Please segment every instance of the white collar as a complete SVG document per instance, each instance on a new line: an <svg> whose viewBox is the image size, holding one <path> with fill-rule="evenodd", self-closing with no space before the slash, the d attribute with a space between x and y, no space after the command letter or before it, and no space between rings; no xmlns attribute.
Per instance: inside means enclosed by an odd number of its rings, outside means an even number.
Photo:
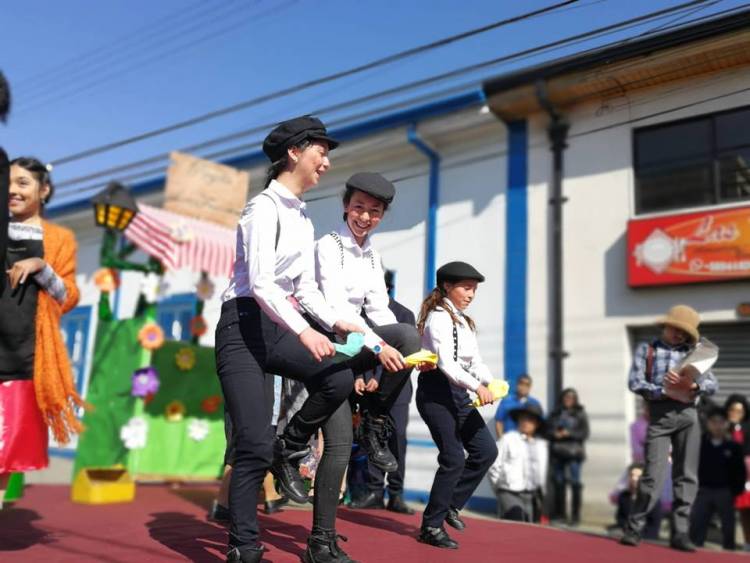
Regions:
<svg viewBox="0 0 750 563"><path fill-rule="evenodd" d="M371 245L369 236L365 237L364 244L360 247L349 227L346 221L343 221L336 231L341 239L344 246L351 249L361 249L364 254L371 249Z"/></svg>
<svg viewBox="0 0 750 563"><path fill-rule="evenodd" d="M449 298L445 297L442 301L442 307L446 310L450 310L461 318L465 316L463 312L458 309L452 302Z"/></svg>
<svg viewBox="0 0 750 563"><path fill-rule="evenodd" d="M304 210L306 207L306 203L304 202L290 191L286 186L274 178L270 183L267 189L276 195L289 206Z"/></svg>

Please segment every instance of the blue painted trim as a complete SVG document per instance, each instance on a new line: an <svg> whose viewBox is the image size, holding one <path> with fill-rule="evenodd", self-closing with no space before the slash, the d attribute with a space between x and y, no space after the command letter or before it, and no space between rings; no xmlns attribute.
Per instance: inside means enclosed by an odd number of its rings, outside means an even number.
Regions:
<svg viewBox="0 0 750 563"><path fill-rule="evenodd" d="M488 514L497 514L497 502L495 497L484 497L474 496L470 498L465 507L476 512ZM403 498L408 501L421 503L427 505L429 498L429 491L406 489L403 492Z"/></svg>
<svg viewBox="0 0 750 563"><path fill-rule="evenodd" d="M424 281L424 295L429 294L435 286L437 223L437 212L439 204L440 156L421 139L416 129L416 124L412 124L409 128L407 134L408 141L429 158L429 183L428 212L426 228L426 249Z"/></svg>
<svg viewBox="0 0 750 563"><path fill-rule="evenodd" d="M433 440L429 439L407 439L407 446L422 448L431 448L436 449L437 447Z"/></svg>
<svg viewBox="0 0 750 563"><path fill-rule="evenodd" d="M506 378L513 389L519 375L527 371L527 274L528 252L528 205L527 198L528 170L528 137L526 120L507 122L508 134L508 145L506 211L505 315L504 324L504 369Z"/></svg>
<svg viewBox="0 0 750 563"><path fill-rule="evenodd" d="M53 448L48 449L49 456L53 457L69 459L75 459L77 451L73 449L59 448Z"/></svg>
<svg viewBox="0 0 750 563"><path fill-rule="evenodd" d="M407 125L423 119L442 115L484 104L485 96L483 90L480 88L466 93L446 98L405 110L390 113L383 116L354 123L350 125L331 129L331 136L342 141L352 140L385 130ZM58 204L53 203L47 211L50 218L56 217L64 214L86 209L91 206L90 197L86 196L72 201L58 200ZM219 161L220 163L236 167L245 167L266 161L266 157L261 149ZM166 178L163 176L131 185L130 190L133 195L149 193L163 188Z"/></svg>

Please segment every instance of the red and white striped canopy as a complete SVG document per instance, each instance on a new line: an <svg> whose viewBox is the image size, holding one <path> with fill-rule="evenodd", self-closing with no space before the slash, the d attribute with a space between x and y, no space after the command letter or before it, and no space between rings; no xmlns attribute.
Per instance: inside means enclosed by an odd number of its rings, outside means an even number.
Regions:
<svg viewBox="0 0 750 563"><path fill-rule="evenodd" d="M231 275L235 254L235 233L230 229L211 223L191 218L158 208L139 203L139 211L124 233L125 237L141 250L158 259L166 270L177 270L187 268L197 273L206 272L211 275L225 277Z"/></svg>

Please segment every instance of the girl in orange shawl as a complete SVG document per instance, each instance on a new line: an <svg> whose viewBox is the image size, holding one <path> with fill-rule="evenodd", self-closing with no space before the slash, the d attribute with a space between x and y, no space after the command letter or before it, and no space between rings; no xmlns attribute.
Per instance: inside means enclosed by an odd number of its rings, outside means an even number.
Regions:
<svg viewBox="0 0 750 563"><path fill-rule="evenodd" d="M20 158L10 162L10 185L8 202L11 219L8 229L9 241L4 259L7 282L0 295L0 507L10 473L42 469L48 465L47 449L49 431L60 444L69 441L71 433L80 431L80 424L75 415L76 407L84 404L74 389L70 364L60 331L60 317L78 303L79 293L75 283L76 243L72 231L41 220L43 207L51 199L53 188L47 168L38 160L31 158Z"/></svg>

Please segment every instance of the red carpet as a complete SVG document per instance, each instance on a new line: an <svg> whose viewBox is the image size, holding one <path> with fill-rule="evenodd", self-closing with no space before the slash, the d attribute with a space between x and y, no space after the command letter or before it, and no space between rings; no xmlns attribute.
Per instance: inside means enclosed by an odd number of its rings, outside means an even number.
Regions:
<svg viewBox="0 0 750 563"><path fill-rule="evenodd" d="M194 487L139 486L135 502L121 505L87 506L69 502L69 487L40 485L27 488L26 496L13 507L0 512L0 562L160 562L175 561L222 562L226 536L225 528L205 521L204 516L215 489ZM452 534L461 545L459 551L439 550L415 542L420 516L403 516L384 511L355 511L342 508L339 512L338 532L350 538L344 547L352 557L364 563L429 562L525 562L574 561L578 563L613 563L639 561L654 563L682 561L727 563L744 561L743 555L705 551L698 554L681 554L659 546L645 544L637 549L623 547L609 539L541 527L467 518L467 531ZM274 515L260 517L265 545L269 548L264 561L298 562L310 525L311 511L288 509Z"/></svg>

